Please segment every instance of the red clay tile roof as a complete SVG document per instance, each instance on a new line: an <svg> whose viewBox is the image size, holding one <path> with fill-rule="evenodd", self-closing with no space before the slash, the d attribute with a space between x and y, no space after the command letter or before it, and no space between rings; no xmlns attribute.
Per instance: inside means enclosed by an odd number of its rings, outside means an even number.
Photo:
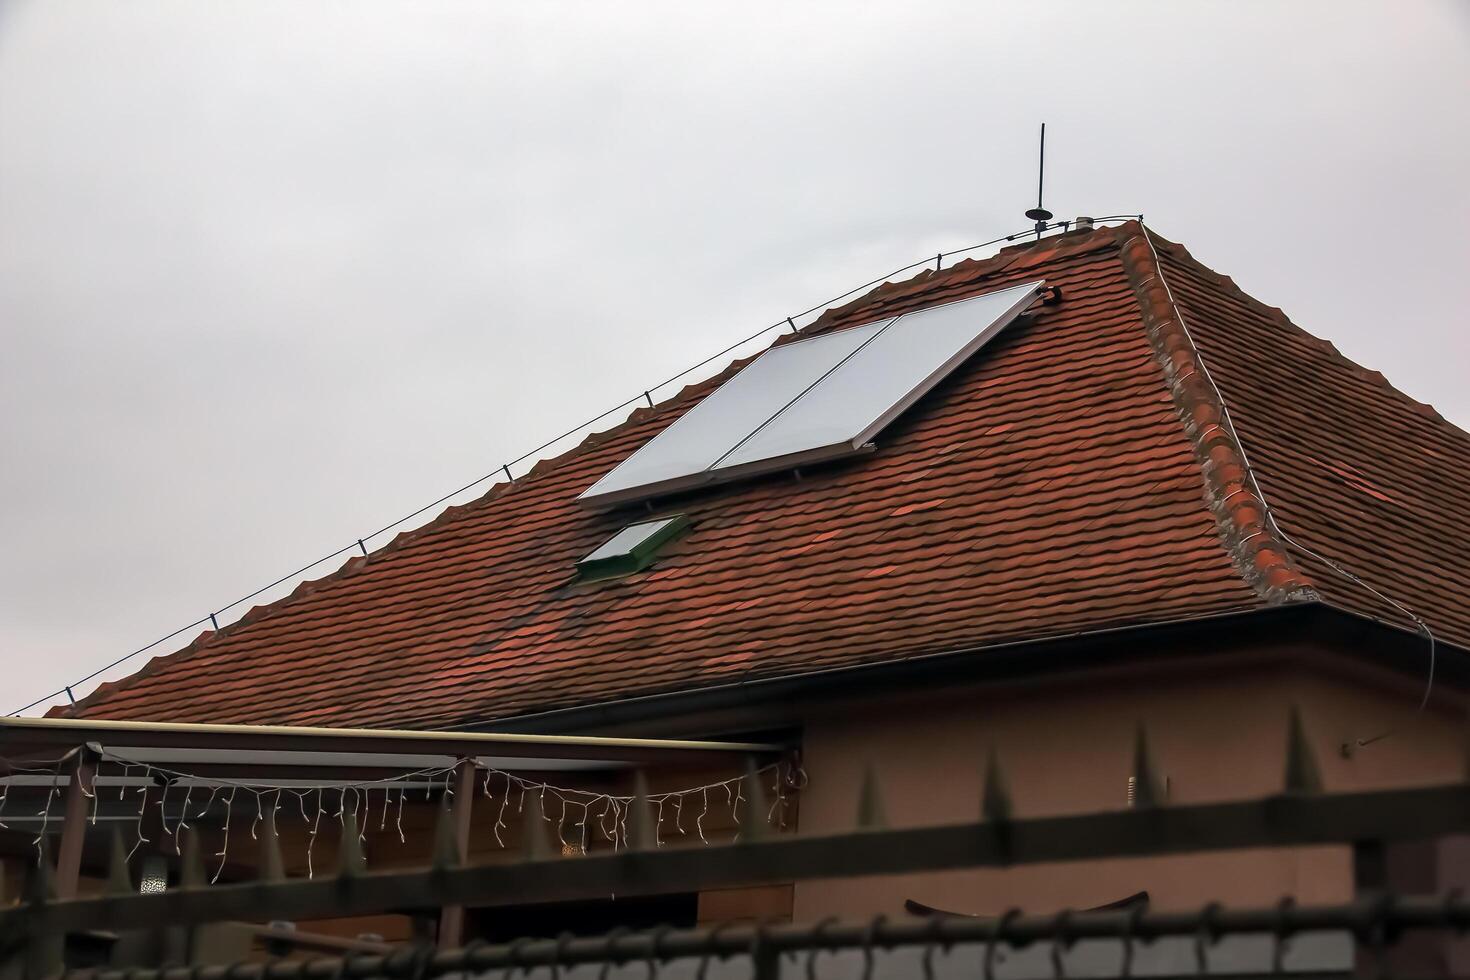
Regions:
<svg viewBox="0 0 1470 980"><path fill-rule="evenodd" d="M434 728L678 690L943 651L1316 600L1405 626L1403 616L1272 534L1169 293L1225 397L1273 514L1286 534L1342 563L1421 614L1445 640L1470 646L1470 437L1197 263L1180 247L1155 238L1158 262L1138 223L1052 238L879 289L823 317L810 331L838 329L898 311L1044 277L1064 298L1012 326L884 432L874 455L671 500L659 511L687 513L693 525L650 569L619 581L575 585L572 564L644 510L584 511L573 498L734 371L693 387L566 454L346 566L95 693L64 714L127 719Z"/></svg>

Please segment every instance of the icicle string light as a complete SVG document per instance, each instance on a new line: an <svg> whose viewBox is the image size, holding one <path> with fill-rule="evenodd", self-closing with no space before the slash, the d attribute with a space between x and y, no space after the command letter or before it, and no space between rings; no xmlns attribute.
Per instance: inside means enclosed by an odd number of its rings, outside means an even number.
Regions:
<svg viewBox="0 0 1470 980"><path fill-rule="evenodd" d="M509 801L510 785L510 778L507 774L505 791L502 796L501 804L497 816L494 831L498 846L504 848L505 845L500 833L501 829L507 827L504 821L504 814ZM486 784L488 788L489 774L487 772Z"/></svg>
<svg viewBox="0 0 1470 980"><path fill-rule="evenodd" d="M257 828L263 814L263 808L261 802L261 794L258 792L254 792L254 815L250 827L251 840L258 840Z"/></svg>
<svg viewBox="0 0 1470 980"><path fill-rule="evenodd" d="M226 804L221 850L216 854L221 860L211 880L211 884L217 882L225 866L228 847L230 819L232 812L234 800L238 787L232 787Z"/></svg>
<svg viewBox="0 0 1470 980"><path fill-rule="evenodd" d="M309 880L314 876L313 857L313 851L319 830L320 822L324 810L323 801L323 790L317 789L317 806L310 833L306 856L308 875Z"/></svg>
<svg viewBox="0 0 1470 980"><path fill-rule="evenodd" d="M397 790L396 812L391 820L402 844L408 842L402 821L408 791L424 785L427 800L437 791L452 799L457 765L418 769L374 780L329 782L318 786L223 779L176 770L104 753L102 763L116 766L125 782L139 769L149 784L137 788L140 795L136 839L128 858L150 840L143 827L150 805L158 805L160 826L177 854L182 852L181 835L221 804L223 808L219 862L211 881L220 879L228 859L229 837L236 797L242 790L255 800L249 835L259 841L259 825L269 804L278 834L284 793L294 794L307 836L305 860L308 878L314 877L314 851L323 816L335 816L344 829L348 810L355 816L360 844L366 845L375 787L384 793L378 831L387 830ZM515 811L524 814L527 793L536 792L543 821L552 824L564 852L588 853L594 824L599 837L618 851L629 846L628 818L635 800L634 796L551 785L547 781L526 779L501 769L484 769L480 794L498 805L493 831L498 847L505 848L506 814L515 795ZM705 824L711 813L711 791L723 790L730 818L722 824L740 833L745 774L694 787L649 794L646 801L656 807L654 845L664 846L666 807L673 806L672 831L682 837L689 836L682 818L686 799L697 798L699 807L692 831L702 843L709 843ZM755 778L773 780L774 800L765 818L784 827L789 790L804 786L805 774L788 761L758 769ZM166 803L174 784L185 790L176 824L169 828ZM42 834L59 787L60 764L55 769L42 820ZM193 792L208 788L210 793L201 807L193 802ZM148 791L154 784L162 787L156 798ZM119 788L119 799L126 795L127 785ZM306 800L315 793L314 809Z"/></svg>
<svg viewBox="0 0 1470 980"><path fill-rule="evenodd" d="M206 815L214 803L220 788L217 784L211 790L209 798L201 809L195 815L196 820L201 818Z"/></svg>
<svg viewBox="0 0 1470 980"><path fill-rule="evenodd" d="M400 839L400 843L406 843L406 838L403 830L402 823L403 809L407 791L407 787L400 787L399 794L399 803L397 811L397 819L396 823L398 834Z"/></svg>
<svg viewBox="0 0 1470 980"><path fill-rule="evenodd" d="M735 837L737 841L742 837L743 829L739 817L741 806L744 800L742 788L741 784L737 783L733 797L730 802L730 806L734 822L736 828ZM730 788L727 786L727 793Z"/></svg>
<svg viewBox="0 0 1470 980"><path fill-rule="evenodd" d="M157 806L159 810L159 820L161 832L164 837L170 836L170 831L167 825L165 805L171 786L171 780L164 780L162 786L162 791L157 802Z"/></svg>
<svg viewBox="0 0 1470 980"><path fill-rule="evenodd" d="M91 809L89 822L92 826L96 825L99 807L100 791L96 783L94 769L91 781L90 790L84 781L80 787L84 796L91 801ZM80 777L81 769L79 765L77 772L76 779Z"/></svg>
<svg viewBox="0 0 1470 980"><path fill-rule="evenodd" d="M151 843L151 839L144 836L143 825L148 796L148 786L139 787L137 791L140 797L139 811L136 826L136 839L134 845L129 851L126 859L130 860L134 852L144 843Z"/></svg>
<svg viewBox="0 0 1470 980"><path fill-rule="evenodd" d="M42 817L39 831L33 843L36 849L38 865L44 860L43 846L42 846L47 830L52 803L58 791L61 771L62 761L58 760L55 767L43 810L37 813Z"/></svg>
<svg viewBox="0 0 1470 980"><path fill-rule="evenodd" d="M176 854L182 855L180 840L181 831L188 828L187 820L189 803L192 794L193 786L186 787L186 794L181 809L180 816L175 826L173 834L174 845Z"/></svg>

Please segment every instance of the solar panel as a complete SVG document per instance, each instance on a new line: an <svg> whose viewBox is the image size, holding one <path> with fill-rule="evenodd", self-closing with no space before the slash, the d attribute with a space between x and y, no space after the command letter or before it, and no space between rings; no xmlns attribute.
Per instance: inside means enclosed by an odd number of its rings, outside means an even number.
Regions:
<svg viewBox="0 0 1470 980"><path fill-rule="evenodd" d="M885 325L886 321L771 348L691 409L584 492L579 500L605 499L609 502L673 491L707 482L709 469L777 411L813 385Z"/></svg>
<svg viewBox="0 0 1470 980"><path fill-rule="evenodd" d="M856 450L1007 325L1033 296L1034 287L1023 286L906 314L883 329L837 370L833 371L774 416L716 464L716 470L726 470L825 448L837 453Z"/></svg>
<svg viewBox="0 0 1470 980"><path fill-rule="evenodd" d="M584 492L579 499L591 503L616 503L843 456L860 451L877 433L1004 328L1037 297L1044 284L1039 281L772 348L706 398Z"/></svg>

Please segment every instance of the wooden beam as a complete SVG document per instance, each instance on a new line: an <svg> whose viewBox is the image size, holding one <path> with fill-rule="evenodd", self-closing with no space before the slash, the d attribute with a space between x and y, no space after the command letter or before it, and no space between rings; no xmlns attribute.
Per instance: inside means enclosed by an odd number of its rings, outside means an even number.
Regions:
<svg viewBox="0 0 1470 980"><path fill-rule="evenodd" d="M83 747L77 752L75 766L70 776L65 796L63 826L57 864L56 889L59 898L72 898L76 896L82 856L88 822L89 804L95 792L93 783L96 772L96 760L91 751Z"/></svg>
<svg viewBox="0 0 1470 980"><path fill-rule="evenodd" d="M53 757L77 745L93 741L114 750L136 748L210 750L241 752L341 752L386 755L441 755L455 758L484 757L620 762L650 765L701 765L728 760L733 756L778 754L786 748L780 744L473 732L443 732L414 730L348 729L281 726L213 725L71 719L0 718L0 754L10 758Z"/></svg>
<svg viewBox="0 0 1470 980"><path fill-rule="evenodd" d="M452 816L457 855L461 863L468 861L476 768L474 759L462 759L456 767ZM441 912L438 940L441 949L451 949L462 945L464 925L464 907L460 905L446 905Z"/></svg>

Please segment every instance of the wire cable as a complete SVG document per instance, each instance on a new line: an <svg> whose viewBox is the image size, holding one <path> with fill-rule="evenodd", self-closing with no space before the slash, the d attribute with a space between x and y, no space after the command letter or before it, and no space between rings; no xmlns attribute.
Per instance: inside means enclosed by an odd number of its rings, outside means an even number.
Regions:
<svg viewBox="0 0 1470 980"><path fill-rule="evenodd" d="M793 320L833 307L847 298L890 280L897 275L915 269L928 268L934 257L927 256L842 293L791 317L784 318L751 334L511 460L507 463L328 554L285 575L214 611L98 668L79 679L8 713L12 717L68 694L68 690L83 684L192 629L217 622L218 616L359 547L366 553L365 543L476 487L503 471L513 481L509 468L537 455L560 442L641 401L657 391L775 330L791 325ZM940 259L963 255L981 249L1026 238L1036 233L1036 229L1029 229L939 254ZM1144 219L1141 213L1092 218L1093 223ZM1073 222L1064 220L1047 224L1043 230L1068 229Z"/></svg>

